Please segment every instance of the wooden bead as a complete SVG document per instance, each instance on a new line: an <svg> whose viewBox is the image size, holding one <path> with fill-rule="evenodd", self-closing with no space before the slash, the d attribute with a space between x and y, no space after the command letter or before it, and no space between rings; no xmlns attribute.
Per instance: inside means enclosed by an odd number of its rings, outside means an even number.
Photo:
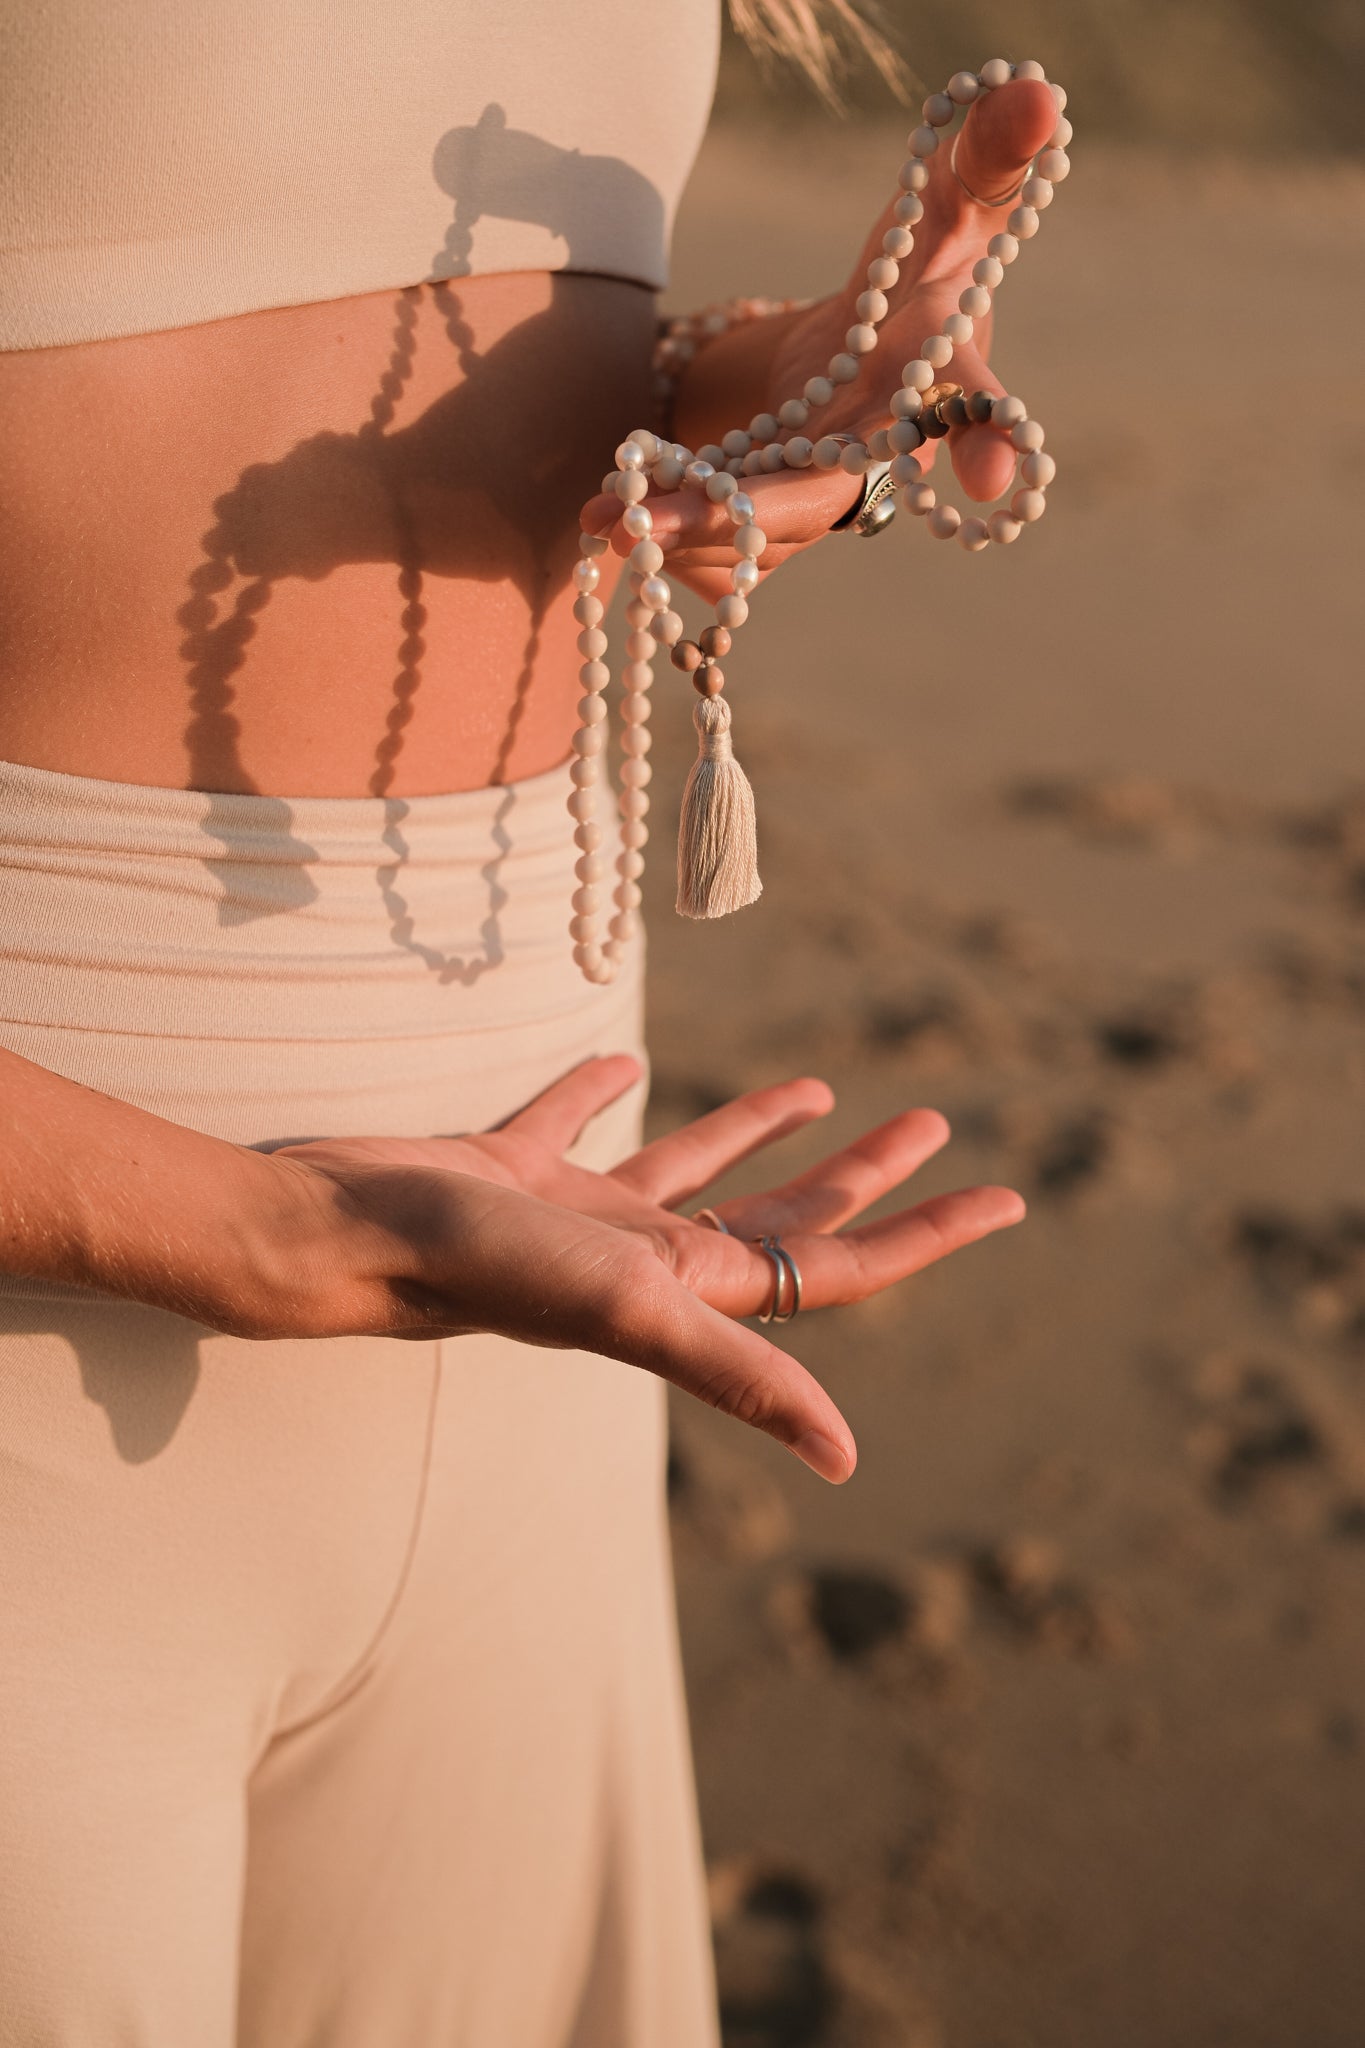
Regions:
<svg viewBox="0 0 1365 2048"><path fill-rule="evenodd" d="M707 697L718 696L725 686L725 677L723 671L716 662L707 662L693 676L693 684L700 694Z"/></svg>
<svg viewBox="0 0 1365 2048"><path fill-rule="evenodd" d="M699 636L699 645L702 652L708 659L724 658L732 649L732 634L722 625L712 625L704 629Z"/></svg>
<svg viewBox="0 0 1365 2048"><path fill-rule="evenodd" d="M685 639L680 641L672 648L670 657L674 666L684 673L692 673L701 667L704 657L701 647L694 641Z"/></svg>
<svg viewBox="0 0 1365 2048"><path fill-rule="evenodd" d="M946 435L948 428L936 405L926 410L917 423L927 439L938 439Z"/></svg>
<svg viewBox="0 0 1365 2048"><path fill-rule="evenodd" d="M940 408L940 415L948 427L962 427L969 423L969 417L966 401L960 392L953 394L943 401Z"/></svg>
<svg viewBox="0 0 1365 2048"><path fill-rule="evenodd" d="M987 390L977 390L965 400L967 416L972 423L988 423L992 417L993 395Z"/></svg>

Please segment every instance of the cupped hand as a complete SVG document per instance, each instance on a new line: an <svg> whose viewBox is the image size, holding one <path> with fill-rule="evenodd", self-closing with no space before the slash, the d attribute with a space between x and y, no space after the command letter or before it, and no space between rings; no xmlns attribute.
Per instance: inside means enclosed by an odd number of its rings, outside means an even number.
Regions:
<svg viewBox="0 0 1365 2048"><path fill-rule="evenodd" d="M563 1156L592 1117L639 1080L638 1062L615 1056L591 1060L570 1072L496 1130L454 1139L351 1139L288 1147L273 1157L339 1187L362 1249L342 1318L348 1327L416 1338L490 1330L530 1344L590 1350L654 1372L718 1409L769 1433L831 1482L849 1477L857 1457L851 1432L829 1396L795 1360L735 1319L759 1315L773 1301L774 1265L753 1239L778 1233L802 1272L804 1308L857 1302L1022 1216L1023 1202L1008 1188L977 1187L935 1197L868 1225L842 1228L907 1177L947 1142L948 1126L933 1110L907 1111L776 1189L717 1204L729 1235L676 1212L732 1165L831 1109L832 1095L824 1083L804 1078L750 1093L654 1142L603 1174L575 1165Z"/></svg>
<svg viewBox="0 0 1365 2048"><path fill-rule="evenodd" d="M931 159L914 249L902 264L875 352L812 421L810 434L849 433L864 441L892 418L887 405L902 367L953 311L988 240L1004 226L1005 212L971 198L950 167L947 140ZM1015 80L983 96L969 108L956 155L959 176L984 203L1011 192L1059 122L1052 88L1036 80ZM875 224L845 289L798 314L774 317L776 342L765 367L766 383L749 410L776 409L842 349L868 266L893 218L890 206ZM759 563L761 576L823 537L854 502L861 484L843 472L808 469L742 478L768 545ZM712 602L730 588L732 524L726 512L693 486L671 493L650 492L653 534L666 554L665 572ZM727 388L744 388L741 364L755 341L742 324L704 347L686 372L686 416L715 418L732 427L748 420L728 417ZM995 498L1008 486L1016 454L1004 433L987 424L951 429L945 444L964 493L979 503ZM945 374L967 391L1004 389L987 364L993 316L987 315ZM625 558L633 544L620 522L624 507L613 497L599 493L581 511L584 530L606 536L614 552ZM933 463L939 443L931 440L917 453L926 471Z"/></svg>

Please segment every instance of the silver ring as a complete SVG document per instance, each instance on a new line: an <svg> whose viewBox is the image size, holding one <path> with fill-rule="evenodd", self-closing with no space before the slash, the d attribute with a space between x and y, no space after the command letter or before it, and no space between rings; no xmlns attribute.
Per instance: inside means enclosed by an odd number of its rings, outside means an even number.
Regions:
<svg viewBox="0 0 1365 2048"><path fill-rule="evenodd" d="M801 1308L802 1280L798 1266L789 1251L783 1246L779 1237L773 1235L754 1240L773 1262L775 1277L773 1298L766 1312L760 1312L758 1319L762 1323L788 1323ZM782 1312L788 1274L790 1275L792 1297L791 1306Z"/></svg>
<svg viewBox="0 0 1365 2048"><path fill-rule="evenodd" d="M895 505L892 495L894 488L890 475L890 463L872 463L862 479L862 488L858 497L846 513L833 523L829 532L853 531L863 537L869 537L883 530L895 516ZM851 441L856 437L847 435L835 437Z"/></svg>
<svg viewBox="0 0 1365 2048"><path fill-rule="evenodd" d="M705 1207L694 1213L692 1219L695 1223L702 1224L723 1235L731 1235L728 1225L710 1207Z"/></svg>
<svg viewBox="0 0 1365 2048"><path fill-rule="evenodd" d="M1011 205L1019 195L1032 170L1032 161L1025 169L1016 186L1002 198L986 199L972 190L958 171L956 161L958 144L964 131L960 128L954 138L949 158L950 171L961 188L976 204L992 209L999 209Z"/></svg>

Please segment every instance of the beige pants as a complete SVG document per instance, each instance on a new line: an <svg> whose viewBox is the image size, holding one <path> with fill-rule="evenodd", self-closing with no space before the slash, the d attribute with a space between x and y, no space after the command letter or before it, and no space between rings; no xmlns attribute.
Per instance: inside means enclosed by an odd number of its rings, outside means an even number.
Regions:
<svg viewBox="0 0 1365 2048"><path fill-rule="evenodd" d="M0 1285L0 2044L36 2048L712 2048L716 2033L662 1500L663 1408L659 1384L616 1363L497 1340L243 1344L157 1312L12 1281ZM0 767L0 1041L29 1058L174 1118L246 1143L343 1132L442 1132L492 1123L581 1057L638 1045L638 986L591 990L571 967L565 934L571 853L563 774L461 798L340 802L198 797ZM635 1143L638 1096L597 1120L579 1156L603 1165Z"/></svg>

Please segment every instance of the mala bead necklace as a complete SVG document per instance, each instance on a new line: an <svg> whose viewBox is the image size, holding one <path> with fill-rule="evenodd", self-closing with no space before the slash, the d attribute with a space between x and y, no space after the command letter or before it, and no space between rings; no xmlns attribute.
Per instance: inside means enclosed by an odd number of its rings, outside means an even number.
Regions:
<svg viewBox="0 0 1365 2048"><path fill-rule="evenodd" d="M747 616L767 542L742 479L787 468L839 469L864 481L861 497L837 525L870 535L890 522L897 501L939 540L955 539L968 553L1011 543L1043 515L1056 464L1044 450L1044 430L1018 397L966 391L945 374L991 308L993 295L1070 169L1064 91L1053 85L1059 119L1049 141L1012 192L999 201L981 201L957 172L957 135L950 146L949 170L976 203L1012 208L942 327L904 367L887 405L892 423L863 442L848 433L810 434L816 417L875 351L902 261L912 252L930 160L958 112L1014 78L1047 82L1041 64L993 59L978 72L960 71L923 103L923 121L910 135L891 226L871 264L843 348L800 393L697 451L640 428L621 442L601 489L620 500L631 546L621 721L620 828L612 913L603 926L608 865L595 799L606 744L608 671L598 561L608 541L584 531L574 572L582 689L571 769L577 885L570 928L575 962L591 983L611 982L636 931L647 830L652 663L660 647L693 683L699 751L684 792L679 830L677 911L691 918L719 918L759 897L753 793L733 753L723 662ZM727 510L736 558L728 592L714 605L714 621L693 641L684 639L646 499L651 489L700 491ZM926 442L968 423L989 424L1008 436L1017 458L1009 503L981 518L939 501L916 455ZM666 323L655 351L655 371L663 397L699 348L735 323L810 303L750 298Z"/></svg>

